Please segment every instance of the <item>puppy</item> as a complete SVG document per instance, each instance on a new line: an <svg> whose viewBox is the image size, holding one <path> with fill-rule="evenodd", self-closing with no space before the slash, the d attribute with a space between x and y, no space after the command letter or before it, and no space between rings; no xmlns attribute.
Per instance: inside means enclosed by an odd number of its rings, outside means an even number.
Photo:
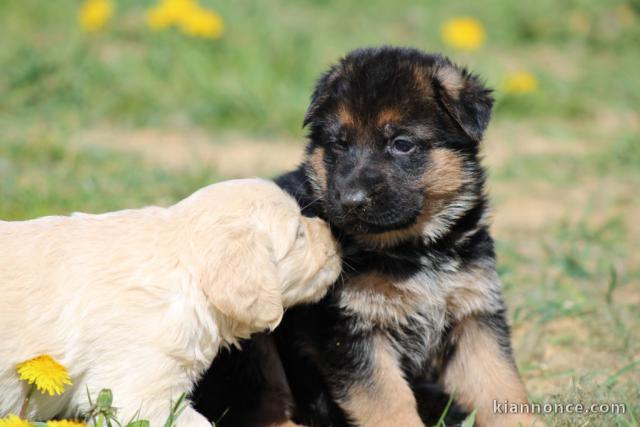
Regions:
<svg viewBox="0 0 640 427"><path fill-rule="evenodd" d="M236 344L238 339L278 325L287 306L320 300L340 272L340 262L330 230L322 220L302 217L297 203L274 184L265 180L250 179L222 182L202 189L170 208L151 207L97 215L77 214L67 217L47 217L23 222L0 222L0 362L0 414L17 413L29 387L18 381L15 364L41 354L50 354L67 367L74 384L60 397L33 395L27 415L30 419L45 419L59 415L71 415L88 409L87 389L94 398L103 387L112 389L120 420L136 416L150 421L152 426L163 425L172 402L191 388L215 357L220 346ZM181 426L210 426L206 419L189 406L176 421Z"/></svg>
<svg viewBox="0 0 640 427"><path fill-rule="evenodd" d="M434 385L453 395L458 408L468 412L477 409L478 426L512 426L533 424L531 415L495 415L492 401L527 402L527 393L514 362L489 225L488 202L485 193L485 173L479 161L480 142L489 121L493 100L489 91L477 77L443 57L410 49L386 47L353 51L324 74L318 82L304 121L310 132L305 161L299 169L277 178L277 183L292 194L307 211L328 221L340 235L344 251L344 270L340 280L320 303L289 310L274 336L292 395L294 421L311 426L419 426L435 424L442 411L438 404L447 401ZM214 363L200 395L218 393L216 387L226 387L227 398L201 410L213 419L225 409L230 420L240 411L260 411L261 405L248 409L232 397L242 395L232 389L267 390L266 376L256 374L241 383L222 382L224 365ZM261 368L243 366L238 371L255 372ZM245 355L237 360L254 360Z"/></svg>

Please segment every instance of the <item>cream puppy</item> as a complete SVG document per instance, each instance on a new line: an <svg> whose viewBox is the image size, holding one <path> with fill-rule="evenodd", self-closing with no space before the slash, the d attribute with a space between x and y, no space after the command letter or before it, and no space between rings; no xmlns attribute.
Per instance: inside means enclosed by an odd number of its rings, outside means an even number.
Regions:
<svg viewBox="0 0 640 427"><path fill-rule="evenodd" d="M302 217L297 203L271 182L255 179L222 182L202 189L170 208L151 207L96 215L76 214L69 217L48 217L22 222L0 222L0 414L17 413L27 390L15 372L16 364L41 354L50 354L68 368L73 384L62 396L52 397L34 393L27 416L31 419L45 419L58 415L70 416L88 408L87 388L94 398L103 387L112 389L119 418L126 421L137 414L155 426L162 426L169 412L169 405L184 392L188 392L210 364L221 347L256 332L277 327L287 306L319 300L339 275L340 261L329 229L322 220ZM178 419L178 426L210 426L206 419L189 406Z"/></svg>

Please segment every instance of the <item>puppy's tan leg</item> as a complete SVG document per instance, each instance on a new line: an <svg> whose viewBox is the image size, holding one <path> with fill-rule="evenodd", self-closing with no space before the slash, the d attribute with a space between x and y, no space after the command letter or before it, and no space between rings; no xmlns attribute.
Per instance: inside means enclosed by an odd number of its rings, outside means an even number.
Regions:
<svg viewBox="0 0 640 427"><path fill-rule="evenodd" d="M528 399L525 387L520 377L511 353L507 328L502 315L488 318L475 318L464 320L454 331L457 346L452 359L445 369L443 380L445 389L456 396L456 401L468 411L477 410L476 423L481 427L519 426L519 422L524 426L533 426L535 419L531 414L503 414L494 411L494 402L527 403ZM538 421L534 425L543 426L544 422Z"/></svg>
<svg viewBox="0 0 640 427"><path fill-rule="evenodd" d="M398 426L409 427L424 427L417 410L417 404L412 391L405 379L401 370L397 356L388 343L382 337L374 338L374 344L372 377L368 381L350 385L345 395L339 402L352 420L360 427L394 427Z"/></svg>

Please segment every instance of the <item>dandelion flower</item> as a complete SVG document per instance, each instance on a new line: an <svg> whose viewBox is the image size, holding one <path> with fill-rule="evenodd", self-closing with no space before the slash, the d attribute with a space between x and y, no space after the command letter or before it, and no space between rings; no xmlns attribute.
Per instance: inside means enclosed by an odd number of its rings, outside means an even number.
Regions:
<svg viewBox="0 0 640 427"><path fill-rule="evenodd" d="M505 77L503 86L505 91L510 94L524 94L534 92L538 86L538 81L534 75L525 71L521 71L509 74Z"/></svg>
<svg viewBox="0 0 640 427"><path fill-rule="evenodd" d="M26 381L30 384L35 384L39 391L43 393L48 393L50 396L63 394L64 390L64 386L72 384L68 373L65 367L60 364L50 356L46 355L42 355L21 363L17 365L16 369L21 379Z"/></svg>
<svg viewBox="0 0 640 427"><path fill-rule="evenodd" d="M30 427L32 426L30 422L26 421L15 415L10 415L5 418L1 418L0 421L0 427Z"/></svg>
<svg viewBox="0 0 640 427"><path fill-rule="evenodd" d="M213 11L197 8L182 16L182 17L178 24L181 30L186 34L199 37L217 39L222 35L224 28L223 22L220 16Z"/></svg>
<svg viewBox="0 0 640 427"><path fill-rule="evenodd" d="M81 7L79 12L78 19L80 25L85 31L92 32L98 31L104 27L110 19L113 13L113 3L109 0L86 0Z"/></svg>
<svg viewBox="0 0 640 427"><path fill-rule="evenodd" d="M147 14L147 23L149 27L155 30L160 30L172 26L176 26L188 35L215 39L220 37L224 30L224 23L221 17L213 11L202 8L195 0L162 0L158 5L150 9Z"/></svg>
<svg viewBox="0 0 640 427"><path fill-rule="evenodd" d="M462 17L449 20L441 27L441 37L445 44L449 45L457 49L464 50L475 50L479 48L484 44L486 37L485 29L479 21L471 17Z"/></svg>
<svg viewBox="0 0 640 427"><path fill-rule="evenodd" d="M181 17L185 12L187 10L193 7L193 0L164 0L156 6L150 9L147 13L147 23L150 28L157 30L163 29L178 23Z"/></svg>
<svg viewBox="0 0 640 427"><path fill-rule="evenodd" d="M52 421L47 421L47 427L87 427L87 424L81 421L73 420L50 420Z"/></svg>

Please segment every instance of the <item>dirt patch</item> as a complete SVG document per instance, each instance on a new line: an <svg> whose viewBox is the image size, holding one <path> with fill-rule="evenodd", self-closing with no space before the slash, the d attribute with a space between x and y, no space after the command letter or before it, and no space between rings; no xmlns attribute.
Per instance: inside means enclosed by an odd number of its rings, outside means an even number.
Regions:
<svg viewBox="0 0 640 427"><path fill-rule="evenodd" d="M556 137L547 135L539 130L532 128L530 123L501 121L489 127L485 139L482 143L482 151L485 164L491 169L502 167L510 160L522 156L536 156L553 154L579 156L583 155L590 149L593 142L577 138L571 138L566 135Z"/></svg>
<svg viewBox="0 0 640 427"><path fill-rule="evenodd" d="M634 306L640 306L640 283L633 281L632 282L623 287L616 289L613 295L613 302L616 304Z"/></svg>
<svg viewBox="0 0 640 427"><path fill-rule="evenodd" d="M623 130L630 133L635 133L640 131L640 114L632 112L624 112L602 109L593 118L593 124L591 128L603 136L608 136L612 133L617 133Z"/></svg>
<svg viewBox="0 0 640 427"><path fill-rule="evenodd" d="M523 230L538 230L561 219L566 217L569 212L556 201L550 198L544 198L532 196L520 196L516 197L512 197L499 204L494 208L493 217L494 228L499 237L507 234L514 229Z"/></svg>
<svg viewBox="0 0 640 427"><path fill-rule="evenodd" d="M493 224L497 237L508 236L515 231L538 232L550 225L565 221L569 223L585 223L597 227L619 217L624 223L631 239L640 239L640 227L636 219L640 213L640 209L631 195L635 194L634 181L624 182L615 177L598 177L586 176L578 181L562 185L541 181L533 182L520 180L506 181L490 181L489 192L493 205Z"/></svg>
<svg viewBox="0 0 640 427"><path fill-rule="evenodd" d="M145 161L151 164L176 170L184 170L198 166L210 167L223 177L269 176L295 167L302 159L304 147L302 142L259 141L243 138L222 137L217 139L203 132L191 130L185 131L149 129L141 129L129 131L114 131L96 130L79 135L73 142L79 146L98 146L121 152L137 154Z"/></svg>
<svg viewBox="0 0 640 427"><path fill-rule="evenodd" d="M594 151L602 150L613 146L615 140L614 136L626 133L635 133L640 132L640 114L602 109L588 119L579 119L569 120L549 118L539 125L532 125L532 121L514 120L500 120L491 124L482 143L482 152L484 156L484 163L491 169L503 166L511 159L521 156L559 155L582 156Z"/></svg>

